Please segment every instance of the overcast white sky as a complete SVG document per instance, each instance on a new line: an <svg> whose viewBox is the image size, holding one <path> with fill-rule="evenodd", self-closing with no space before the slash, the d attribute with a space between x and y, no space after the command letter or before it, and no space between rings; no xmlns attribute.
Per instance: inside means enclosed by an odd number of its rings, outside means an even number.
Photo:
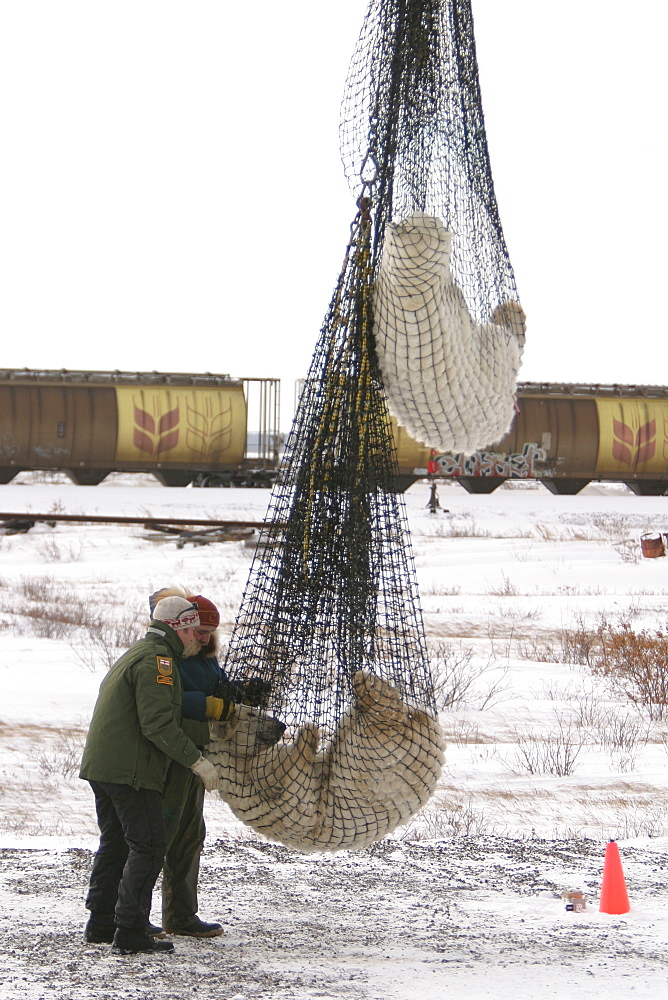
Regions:
<svg viewBox="0 0 668 1000"><path fill-rule="evenodd" d="M284 397L292 398L292 382L306 373L342 259L355 204L344 179L338 151L339 108L349 60L367 7L366 0L255 0L254 4L211 0L0 0L0 290L1 367L206 370L241 376L275 376L285 380ZM660 0L642 0L631 9L617 0L473 0L483 104L501 218L529 325L522 380L668 382L666 338L666 95L664 7Z"/></svg>

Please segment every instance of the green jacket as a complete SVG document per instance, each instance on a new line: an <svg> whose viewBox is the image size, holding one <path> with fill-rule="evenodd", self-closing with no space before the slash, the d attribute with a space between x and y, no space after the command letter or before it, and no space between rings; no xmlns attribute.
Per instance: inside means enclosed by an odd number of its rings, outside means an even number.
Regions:
<svg viewBox="0 0 668 1000"><path fill-rule="evenodd" d="M172 759L188 768L200 758L200 751L181 729L182 689L178 666L184 647L176 632L163 622L152 621L145 637L133 645L113 666L101 685L88 733L79 776L87 780L118 783L162 792L168 768Z"/></svg>

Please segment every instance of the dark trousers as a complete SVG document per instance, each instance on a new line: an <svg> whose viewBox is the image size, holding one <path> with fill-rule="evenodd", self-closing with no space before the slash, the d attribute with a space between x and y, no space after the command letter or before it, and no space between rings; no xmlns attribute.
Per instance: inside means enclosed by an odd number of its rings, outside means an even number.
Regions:
<svg viewBox="0 0 668 1000"><path fill-rule="evenodd" d="M198 909L197 887L201 854L206 834L203 814L204 786L200 779L188 768L173 761L169 769L163 794L163 800L167 847L163 870L162 889L162 911L163 927L167 930L174 930L186 927L197 913Z"/></svg>
<svg viewBox="0 0 668 1000"><path fill-rule="evenodd" d="M113 915L115 925L135 929L144 929L150 913L152 892L163 864L166 843L161 794L154 790L136 789L124 784L90 781L95 797L98 825L100 829L100 843L94 861L86 903L94 920L107 923Z"/></svg>

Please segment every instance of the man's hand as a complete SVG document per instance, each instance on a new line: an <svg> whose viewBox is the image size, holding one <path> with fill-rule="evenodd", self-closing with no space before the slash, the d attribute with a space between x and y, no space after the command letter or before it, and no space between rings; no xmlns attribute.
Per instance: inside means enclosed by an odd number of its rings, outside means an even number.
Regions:
<svg viewBox="0 0 668 1000"><path fill-rule="evenodd" d="M206 759L202 755L191 767L191 770L199 777L207 791L217 789L219 780L218 774L214 766Z"/></svg>

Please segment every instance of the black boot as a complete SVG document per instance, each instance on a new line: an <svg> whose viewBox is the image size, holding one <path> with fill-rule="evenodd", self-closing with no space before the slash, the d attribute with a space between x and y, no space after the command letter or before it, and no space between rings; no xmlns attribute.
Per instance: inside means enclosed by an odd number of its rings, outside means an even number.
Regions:
<svg viewBox="0 0 668 1000"><path fill-rule="evenodd" d="M217 922L206 922L201 920L196 914L188 923L180 927L168 927L167 932L171 934L203 938L216 937L225 933L221 924Z"/></svg>
<svg viewBox="0 0 668 1000"><path fill-rule="evenodd" d="M138 929L133 928L117 927L113 938L112 951L123 955L140 953L170 953L174 951L174 946L170 941L157 939L147 933L144 928Z"/></svg>
<svg viewBox="0 0 668 1000"><path fill-rule="evenodd" d="M115 931L114 915L93 913L89 919L84 932L84 938L87 943L112 943Z"/></svg>

